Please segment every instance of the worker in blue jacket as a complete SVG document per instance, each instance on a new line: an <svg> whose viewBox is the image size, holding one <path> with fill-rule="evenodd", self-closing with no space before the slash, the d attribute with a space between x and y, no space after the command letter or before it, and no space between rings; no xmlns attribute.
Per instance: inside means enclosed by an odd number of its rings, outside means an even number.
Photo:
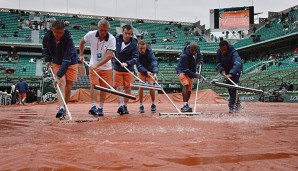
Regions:
<svg viewBox="0 0 298 171"><path fill-rule="evenodd" d="M136 64L138 57L138 53L137 42L132 36L133 29L132 26L128 25L124 25L122 29L122 35L119 35L116 39L116 55L115 57L121 62L115 61L114 64L114 86L118 91L123 92L127 94L131 94L131 88L130 84L135 81L133 75L128 72L124 67L125 67L130 71L133 73L134 69L134 65ZM117 111L120 115L127 114L129 114L128 107L127 109L127 104L129 100L128 98L123 98L122 96L118 96L118 103L119 107Z"/></svg>
<svg viewBox="0 0 298 171"><path fill-rule="evenodd" d="M74 45L73 40L69 31L65 29L64 22L60 20L56 20L52 25L51 29L45 35L42 42L46 65L48 67L52 67L54 74L54 83L59 86L64 97L66 104L70 98L72 86L73 82L77 80L78 66L78 56L77 51ZM59 103L59 110L56 115L56 118L60 118L66 115L65 107L59 92L57 95Z"/></svg>
<svg viewBox="0 0 298 171"><path fill-rule="evenodd" d="M219 44L219 48L217 51L217 60L216 58L217 67L218 71L225 77L225 82L228 84L232 84L233 86L233 83L227 79L227 77L231 79L234 83L239 84L242 70L242 61L236 49L226 41L221 41ZM238 111L242 108L241 107L237 90L232 88L228 88L229 95L229 97L230 95L228 107L229 105L229 113L235 113L233 112Z"/></svg>
<svg viewBox="0 0 298 171"><path fill-rule="evenodd" d="M200 52L199 48L196 42L192 42L184 48L181 55L180 54L180 59L177 68L177 73L180 81L183 87L182 92L183 103L183 107L181 109L182 112L192 112L192 108L189 106L188 102L190 98L193 85L193 80L194 78L198 78L198 80L201 76L201 75L197 73L197 64L202 65L203 63L203 57Z"/></svg>
<svg viewBox="0 0 298 171"><path fill-rule="evenodd" d="M158 64L154 54L152 51L147 45L146 41L142 40L141 39L138 43L138 47L139 55L137 63L137 67L139 74L138 72L138 77L144 82L148 81L149 84L154 84L156 79L157 79L156 75L158 72ZM154 89L150 89L150 94L152 102L151 108L151 112L156 112L155 97L155 91ZM142 103L143 101L143 88L140 88L139 91L139 96L140 104L139 111L140 113L144 113L144 107Z"/></svg>
<svg viewBox="0 0 298 171"><path fill-rule="evenodd" d="M20 78L16 85L16 87L15 87L18 92L20 104L23 104L24 106L26 99L26 94L29 89L27 82L22 79L24 78Z"/></svg>

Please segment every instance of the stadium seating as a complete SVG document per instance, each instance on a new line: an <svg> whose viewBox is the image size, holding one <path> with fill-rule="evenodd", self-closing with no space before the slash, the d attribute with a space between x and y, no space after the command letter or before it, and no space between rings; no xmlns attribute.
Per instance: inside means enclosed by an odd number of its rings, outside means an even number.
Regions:
<svg viewBox="0 0 298 171"><path fill-rule="evenodd" d="M219 43L210 42L206 42L203 36L195 36L196 29L193 29L191 24L184 23L180 25L172 24L168 22L154 21L147 21L140 23L133 21L128 22L138 31L135 32L144 33L143 37L146 41L150 42L153 49L158 50L181 50L187 42L193 41L197 41L200 47L202 52L215 52ZM12 13L8 11L0 11L0 17L5 25L5 29L0 29L0 42L23 43L33 43L31 39L31 29L25 27L21 29L22 23L20 19L24 20L29 19L29 15L24 15ZM297 9L290 12L287 18L284 22L280 23L281 17L279 17L271 21L270 27L262 27L256 31L255 35L261 35L260 41L265 41L286 35L291 33L298 32L298 29L293 29L291 18L298 18L298 11ZM77 47L82 37L90 30L97 29L96 24L102 17L93 18L75 17L66 14L62 15L51 15L48 17L64 20L70 23L68 28L71 32ZM110 33L115 34L117 27L120 27L120 23L124 23L128 20L119 18L110 21L111 26ZM251 36L236 43L234 47L239 48L252 44L253 40ZM39 44L41 44L42 35L46 32L41 28L39 31L40 37ZM41 15L41 19L47 19L48 16ZM175 30L171 33L167 30ZM18 34L14 38L14 33ZM77 25L77 29L73 28ZM288 30L285 26L289 26ZM155 37L151 37L153 33ZM173 35L177 36L174 39Z"/></svg>
<svg viewBox="0 0 298 171"><path fill-rule="evenodd" d="M134 30L140 40L142 38L150 43L153 50L158 51L171 51L180 52L188 42L195 41L197 42L202 52L215 54L219 44L214 42L209 42L202 36L196 36L195 32L197 28L193 28L191 23L174 24L166 21L145 21L140 23L132 19L116 18L110 21L111 28L109 32L114 35L121 32L121 25L125 23L133 24ZM298 62L292 62L290 57L282 60L282 65L278 67L277 63L270 62L265 71L261 71L257 74L251 72L256 72L263 62L268 62L269 59L260 60L253 62L247 60L244 64L244 76L243 74L241 85L254 88L269 89L278 86L282 81L289 80L297 84L297 79L293 76L297 75ZM31 35L32 30L28 27L22 27L22 20L30 19L30 15L25 15L10 13L9 10L1 10L0 17L5 28L0 28L0 43L5 44L35 45L41 47L42 38L45 33L43 28L38 30L40 36L38 42L33 42ZM68 21L70 25L66 27L71 33L77 48L81 39L88 31L97 29L97 23L102 17L93 17L82 16L74 17L69 14L52 14L49 16L41 15L42 20L48 17ZM287 20L280 24L281 17L272 20L270 27L262 27L256 30L256 35L261 35L260 41L269 41L293 34L298 32L298 29L293 29L291 21ZM39 72L36 63L28 63L32 56L24 55L20 55L19 60L10 62L4 61L0 61L1 68L10 68L15 69L15 73L8 76L25 76L29 79L36 76ZM177 61L170 63L162 60L159 64L160 71L158 75L160 83L180 83L176 73ZM219 77L215 68L216 64L213 62L205 62L202 73L208 80ZM89 88L89 76L79 76L78 82L74 83L73 88ZM253 44L253 37L249 37L238 42L234 46L237 48L244 48ZM298 9L289 12L288 19L292 17L298 18ZM9 74L0 69L1 79L3 79ZM211 88L207 83L202 83L200 88ZM220 91L226 91L226 89L218 88L213 89ZM23 66L26 66L26 72L23 71ZM285 28L289 25L289 29Z"/></svg>
<svg viewBox="0 0 298 171"><path fill-rule="evenodd" d="M288 17L286 17L283 21L281 16L280 16L272 20L268 26L265 25L260 28L253 34L248 37L248 38L241 40L235 44L234 43L235 48L239 48L244 47L250 45L254 42L253 37L257 35L260 35L260 42L278 38L279 37L286 36L292 33L296 33L298 32L298 28L293 28L296 27L292 24L295 22L290 20L293 20L291 19L298 18L298 9L293 9L293 11L289 11Z"/></svg>
<svg viewBox="0 0 298 171"><path fill-rule="evenodd" d="M20 55L19 57L19 61L17 66L15 74L23 76L24 75L31 76L35 76L36 70L36 61L34 62L29 62L32 57L33 59L33 56L25 56ZM24 72L24 67L26 68Z"/></svg>
<svg viewBox="0 0 298 171"><path fill-rule="evenodd" d="M146 41L150 42L152 48L156 50L174 50L179 51L184 48L187 43L193 41L197 41L202 51L207 52L214 52L217 48L217 43L207 43L203 36L195 36L196 29L193 29L191 24L186 24L186 23L179 25L175 24L171 24L168 22L158 22L146 21L143 23L131 22L127 22L127 19L115 19L110 22L111 27L109 32L115 36L118 31L117 30L121 25L121 23L130 23L135 28L135 32L143 33L143 37ZM31 36L31 29L27 26L24 27L24 25L20 18L23 20L29 19L29 15L22 16L19 14L13 14L8 11L2 11L0 14L1 21L6 24L6 29L0 29L0 42L11 43L35 44L37 43L33 43ZM63 20L69 22L69 26L65 27L71 32L75 44L78 48L79 43L82 38L88 31L97 29L97 23L102 17L92 18L74 17L70 15L52 15L48 17ZM39 29L39 38L37 45L41 45L43 35L46 33L43 27ZM48 19L46 15L45 16L41 15L41 19ZM169 34L168 30L172 30L175 31ZM15 32L17 32L17 36L13 37ZM153 33L156 37L150 37ZM167 39L169 41L163 41L163 39ZM22 25L22 29L20 28Z"/></svg>
<svg viewBox="0 0 298 171"><path fill-rule="evenodd" d="M89 89L90 87L90 82L89 75L78 75L78 79L77 81L73 83L73 89L78 89L82 88Z"/></svg>

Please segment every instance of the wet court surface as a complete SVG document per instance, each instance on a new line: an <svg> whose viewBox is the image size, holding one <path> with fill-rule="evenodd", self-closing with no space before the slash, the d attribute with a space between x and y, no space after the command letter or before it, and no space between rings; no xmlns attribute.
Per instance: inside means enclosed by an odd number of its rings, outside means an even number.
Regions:
<svg viewBox="0 0 298 171"><path fill-rule="evenodd" d="M91 121L98 119L87 114L90 104L77 104L73 103L69 105L74 122L60 121L54 117L57 110L57 104L30 105L20 106L16 105L10 106L0 106L0 170L287 170L298 170L298 105L286 103L243 103L244 108L241 112L233 114L227 114L227 104L198 105L196 110L204 113L200 115L189 117L160 117L158 112L176 112L170 104L157 104L157 113L151 114L149 102L145 104L145 114L139 114L138 109L139 103L128 104L130 115L119 116L116 112L118 107L116 103L107 103L104 107L105 116L94 122L85 122L79 123L74 121Z"/></svg>

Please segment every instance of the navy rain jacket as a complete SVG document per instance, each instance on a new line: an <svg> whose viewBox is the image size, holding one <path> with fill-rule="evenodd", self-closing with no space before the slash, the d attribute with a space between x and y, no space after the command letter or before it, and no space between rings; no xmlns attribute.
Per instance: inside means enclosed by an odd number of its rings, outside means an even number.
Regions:
<svg viewBox="0 0 298 171"><path fill-rule="evenodd" d="M139 55L137 63L137 67L138 71L142 73L143 74L147 75L147 71L151 72L152 73L158 73L158 64L154 54L150 48L147 48L146 51L147 52L143 55L142 56L139 52Z"/></svg>
<svg viewBox="0 0 298 171"><path fill-rule="evenodd" d="M217 57L216 62L217 64L217 68L220 73L223 71L227 72L226 73L226 74L230 74L233 76L240 75L242 70L242 62L240 57L236 49L231 45L230 44L228 48L228 52L226 55L222 55L220 49L217 50Z"/></svg>
<svg viewBox="0 0 298 171"><path fill-rule="evenodd" d="M57 73L57 76L61 78L66 72L69 66L78 63L78 56L77 51L74 45L73 40L69 31L65 30L64 34L61 39L59 43L56 43L53 33L50 29L45 35L43 39L43 51L45 58L45 62L51 62L55 64L61 65Z"/></svg>
<svg viewBox="0 0 298 171"><path fill-rule="evenodd" d="M128 64L127 68L128 68L132 73L134 69L133 67L136 63L138 59L138 54L137 41L131 37L130 39L130 43L127 47L122 50L121 51L121 46L123 41L123 37L122 35L118 35L120 36L116 37L116 54L115 54L117 58L120 62L123 62ZM121 72L127 72L124 67L122 67L118 61L115 61L114 64L114 70Z"/></svg>
<svg viewBox="0 0 298 171"><path fill-rule="evenodd" d="M28 89L28 85L25 81L21 80L17 83L16 88L18 90L20 94L22 94L26 93L29 88Z"/></svg>
<svg viewBox="0 0 298 171"><path fill-rule="evenodd" d="M195 58L192 56L188 48L188 46L186 46L183 50L181 56L180 54L180 59L177 68L177 74L184 73L190 78L195 78L196 76L196 65L201 61L203 61L203 57L200 52L200 49L198 49L198 51L195 57Z"/></svg>

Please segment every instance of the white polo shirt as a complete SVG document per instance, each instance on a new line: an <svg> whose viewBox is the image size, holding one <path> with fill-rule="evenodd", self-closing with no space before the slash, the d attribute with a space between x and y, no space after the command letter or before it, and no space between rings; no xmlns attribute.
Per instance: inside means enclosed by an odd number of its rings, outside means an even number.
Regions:
<svg viewBox="0 0 298 171"><path fill-rule="evenodd" d="M107 32L107 37L102 41L101 42L98 38L97 30L93 30L95 31L89 31L83 38L85 42L90 43L91 57L90 61L90 65L93 65L97 63L98 62L97 55L99 53L103 54L102 55L102 59L105 58L106 54L106 51L109 50L115 51L116 49L116 42L115 38L112 34L108 33ZM108 62L97 68L103 70L108 70L112 69L112 64L110 59Z"/></svg>

